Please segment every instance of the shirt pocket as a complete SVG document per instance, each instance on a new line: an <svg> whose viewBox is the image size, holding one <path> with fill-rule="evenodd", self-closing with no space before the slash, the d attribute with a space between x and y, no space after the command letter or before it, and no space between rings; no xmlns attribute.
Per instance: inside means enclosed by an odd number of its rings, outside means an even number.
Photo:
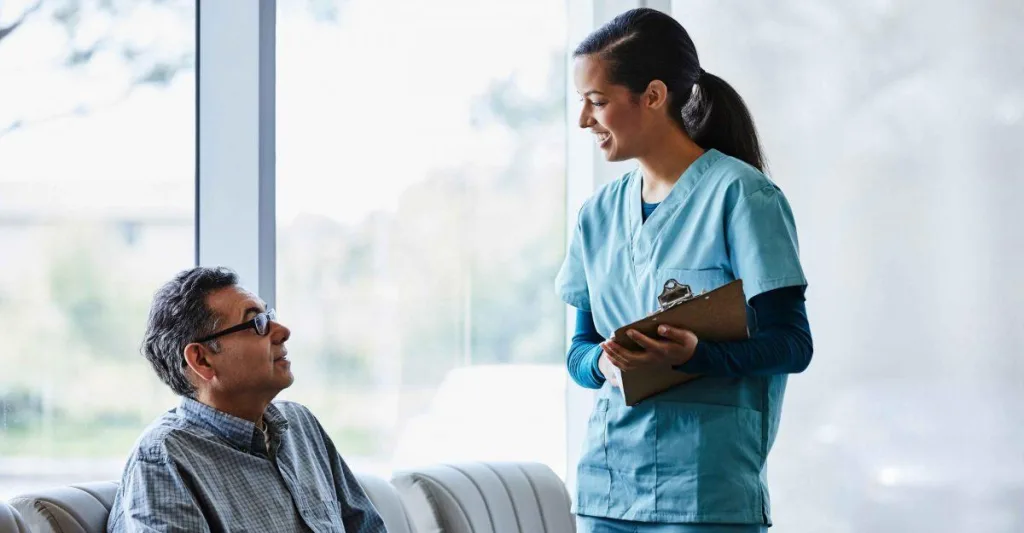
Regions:
<svg viewBox="0 0 1024 533"><path fill-rule="evenodd" d="M314 533L327 532L336 532L345 531L342 526L340 504L336 499L317 490L307 489L302 489L297 500L299 511L302 518Z"/></svg>
<svg viewBox="0 0 1024 533"><path fill-rule="evenodd" d="M701 513L720 516L739 513L745 516L759 516L761 501L759 476L765 462L762 443L762 414L756 410L731 406L664 401L657 403L657 455L658 485L656 489L659 510L687 513ZM674 509L660 508L666 505L680 505Z"/></svg>
<svg viewBox="0 0 1024 533"><path fill-rule="evenodd" d="M588 423L586 440L580 462L581 466L595 467L604 469L608 467L607 458L607 422L609 403L609 398L598 398Z"/></svg>
<svg viewBox="0 0 1024 533"><path fill-rule="evenodd" d="M734 279L730 271L723 269L682 269L664 268L655 270L653 282L659 295L669 280L674 280L678 283L689 287L694 295L713 290L725 285Z"/></svg>
<svg viewBox="0 0 1024 533"><path fill-rule="evenodd" d="M607 431L609 398L599 398L588 422L587 433L577 470L576 498L574 512L603 515L607 513L610 505L610 492L611 474L608 469L607 446Z"/></svg>
<svg viewBox="0 0 1024 533"><path fill-rule="evenodd" d="M719 288L735 280L734 274L730 270L717 268L709 269L671 269L667 268L656 270L654 282L659 295L668 281L673 280L681 284L689 286L694 295ZM752 334L758 330L756 311L746 302L747 322L748 331Z"/></svg>

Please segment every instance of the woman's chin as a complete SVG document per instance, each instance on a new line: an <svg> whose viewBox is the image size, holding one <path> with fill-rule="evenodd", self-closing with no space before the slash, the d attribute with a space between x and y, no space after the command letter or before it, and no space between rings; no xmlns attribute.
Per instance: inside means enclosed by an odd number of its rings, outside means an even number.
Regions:
<svg viewBox="0 0 1024 533"><path fill-rule="evenodd" d="M630 159L627 157L622 157L616 150L606 149L608 150L603 150L605 159L609 162L617 162L624 161Z"/></svg>

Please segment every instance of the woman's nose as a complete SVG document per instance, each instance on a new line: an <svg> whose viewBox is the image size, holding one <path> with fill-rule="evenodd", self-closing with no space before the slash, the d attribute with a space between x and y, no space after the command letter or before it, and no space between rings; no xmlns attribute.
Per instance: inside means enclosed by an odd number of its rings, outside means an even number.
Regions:
<svg viewBox="0 0 1024 533"><path fill-rule="evenodd" d="M594 121L590 114L590 112L585 105L581 110L579 120L579 127L585 129L590 127L593 125Z"/></svg>

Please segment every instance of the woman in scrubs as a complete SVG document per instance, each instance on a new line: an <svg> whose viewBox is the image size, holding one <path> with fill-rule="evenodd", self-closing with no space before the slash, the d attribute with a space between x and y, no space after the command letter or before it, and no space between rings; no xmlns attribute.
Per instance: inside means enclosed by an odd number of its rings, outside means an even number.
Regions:
<svg viewBox="0 0 1024 533"><path fill-rule="evenodd" d="M804 303L806 280L799 260L797 237L791 209L779 188L765 176L762 152L750 114L734 88L701 67L694 44L682 26L669 16L651 9L636 9L622 14L586 38L575 51L575 85L583 103L578 124L591 132L608 161L637 160L638 168L597 191L580 209L574 237L556 282L559 297L577 309L576 335L568 356L568 371L579 385L600 390L579 465L574 506L580 532L732 533L764 531L771 524L766 462L778 429L787 375L805 370L811 360L812 344ZM748 304L751 339L735 342L707 342L682 329L662 329L654 339L631 331L630 335L644 350L632 351L608 340L616 328L654 312L667 280L688 285L694 294L721 286L741 278ZM628 407L620 396L613 366L623 370L665 364L680 372L703 376Z"/></svg>

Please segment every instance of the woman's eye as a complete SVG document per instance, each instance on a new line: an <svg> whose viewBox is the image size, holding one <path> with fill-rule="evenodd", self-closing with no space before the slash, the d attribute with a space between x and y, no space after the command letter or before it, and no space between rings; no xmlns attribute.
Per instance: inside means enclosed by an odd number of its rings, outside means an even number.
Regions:
<svg viewBox="0 0 1024 533"><path fill-rule="evenodd" d="M606 104L606 102L596 102L590 101L590 104L594 106L599 108L605 106Z"/></svg>

